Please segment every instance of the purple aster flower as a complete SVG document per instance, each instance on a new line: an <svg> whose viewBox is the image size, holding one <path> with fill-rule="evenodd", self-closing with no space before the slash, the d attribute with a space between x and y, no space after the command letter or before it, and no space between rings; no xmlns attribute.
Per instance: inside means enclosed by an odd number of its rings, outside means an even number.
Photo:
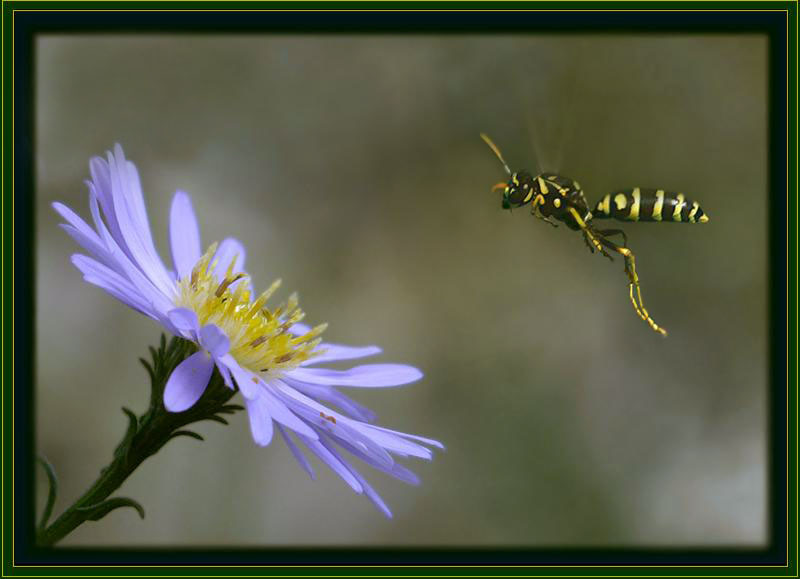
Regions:
<svg viewBox="0 0 800 579"><path fill-rule="evenodd" d="M216 366L228 388L238 387L244 398L254 441L264 447L272 440L275 427L301 466L314 478L312 467L299 446L305 446L344 480L356 493L364 493L390 518L392 513L376 492L343 455L343 450L377 469L408 483L418 484L416 475L395 461L395 457L433 458L428 446L444 447L437 441L372 425L376 415L337 389L341 387L368 388L398 386L419 380L423 374L412 366L397 364L365 364L344 371L312 367L318 364L367 357L381 352L377 346L355 347L322 342L320 336L326 325L306 326L295 294L284 305L271 309L266 304L279 285L279 281L257 297L253 295L248 275L244 272L245 250L239 241L229 238L202 251L199 229L189 195L176 191L170 211L169 236L173 270L166 267L154 247L137 170L118 144L105 160L97 156L90 161L89 201L94 228L60 202L52 206L68 223L60 225L91 255L73 254L72 261L87 280L132 308L156 320L172 334L194 342L199 350L181 362L170 375L164 391L164 405L170 412L182 412L195 405L205 390ZM325 404L339 407L339 413Z"/></svg>

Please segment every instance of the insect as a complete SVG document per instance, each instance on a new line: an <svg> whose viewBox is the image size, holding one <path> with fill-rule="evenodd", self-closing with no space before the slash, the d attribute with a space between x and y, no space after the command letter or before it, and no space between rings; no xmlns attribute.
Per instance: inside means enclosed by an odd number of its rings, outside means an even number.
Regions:
<svg viewBox="0 0 800 579"><path fill-rule="evenodd" d="M503 190L502 208L510 210L531 203L531 214L557 228L557 221L565 224L572 230L581 231L586 244L592 252L596 251L613 261L612 252L623 256L628 279L630 300L637 315L655 331L666 337L667 331L653 320L644 305L633 252L628 247L626 233L620 229L598 229L593 225L596 219L612 218L620 221L677 222L706 223L709 219L698 203L686 198L682 193L674 193L659 189L632 188L605 195L591 210L579 183L565 176L546 172L535 176L524 170L512 172L498 148L486 134L480 135L500 161L509 177L508 181L499 183L492 187L492 192ZM615 243L608 238L616 236L622 237L622 244Z"/></svg>

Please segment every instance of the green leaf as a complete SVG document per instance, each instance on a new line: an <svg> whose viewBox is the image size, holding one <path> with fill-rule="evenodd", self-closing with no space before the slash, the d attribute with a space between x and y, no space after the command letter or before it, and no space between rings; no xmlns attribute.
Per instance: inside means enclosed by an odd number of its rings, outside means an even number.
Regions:
<svg viewBox="0 0 800 579"><path fill-rule="evenodd" d="M138 431L139 427L138 419L135 413L126 407L122 407L123 412L129 417L129 424L125 435L123 439L115 450L114 456L125 456L128 452L134 437Z"/></svg>
<svg viewBox="0 0 800 579"><path fill-rule="evenodd" d="M212 420L218 422L222 424L226 425L230 424L225 419L219 416L215 415L210 415L201 419L202 420Z"/></svg>
<svg viewBox="0 0 800 579"><path fill-rule="evenodd" d="M123 412L128 416L129 420L129 425L125 437L127 439L135 434L138 429L138 419L135 413L126 407L122 407Z"/></svg>
<svg viewBox="0 0 800 579"><path fill-rule="evenodd" d="M144 366L147 371L152 383L155 379L155 374L153 369L149 362L148 362L143 358L139 358L140 363Z"/></svg>
<svg viewBox="0 0 800 579"><path fill-rule="evenodd" d="M38 527L39 530L44 529L52 513L57 495L57 486L58 488L57 478L52 465L41 455L36 458L43 467L47 476L49 485L48 496Z"/></svg>
<svg viewBox="0 0 800 579"><path fill-rule="evenodd" d="M112 511L119 508L128 507L136 509L141 519L145 519L145 512L143 507L136 501L132 499L123 497L115 497L96 504L83 507L76 507L76 510L87 513L86 520L98 521Z"/></svg>
<svg viewBox="0 0 800 579"><path fill-rule="evenodd" d="M195 432L187 430L180 430L171 434L168 440L181 436L186 436L197 439L197 440L204 441L204 438L199 434Z"/></svg>

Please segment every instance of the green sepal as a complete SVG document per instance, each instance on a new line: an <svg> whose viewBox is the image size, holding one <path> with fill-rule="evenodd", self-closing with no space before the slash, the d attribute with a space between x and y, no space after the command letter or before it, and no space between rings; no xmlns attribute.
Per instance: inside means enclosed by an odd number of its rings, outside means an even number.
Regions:
<svg viewBox="0 0 800 579"><path fill-rule="evenodd" d="M47 476L49 488L47 500L39 522L38 528L39 530L44 529L52 513L57 496L58 486L57 478L54 470L52 466L41 454L37 459L44 469Z"/></svg>
<svg viewBox="0 0 800 579"><path fill-rule="evenodd" d="M76 510L87 513L86 520L98 521L112 511L119 508L128 507L135 508L141 519L145 519L145 512L143 507L136 501L132 499L124 497L115 497L96 504L83 507L76 507Z"/></svg>

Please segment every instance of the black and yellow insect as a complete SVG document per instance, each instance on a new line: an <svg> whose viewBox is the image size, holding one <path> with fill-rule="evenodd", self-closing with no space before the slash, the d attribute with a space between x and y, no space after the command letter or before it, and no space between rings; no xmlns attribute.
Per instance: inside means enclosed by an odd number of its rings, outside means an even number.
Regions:
<svg viewBox="0 0 800 579"><path fill-rule="evenodd" d="M622 255L625 261L625 271L628 277L630 300L638 316L655 331L666 336L666 330L655 323L644 306L633 252L628 248L626 233L619 229L596 229L593 224L594 219L613 218L621 221L670 222L689 222L706 223L709 219L696 201L688 200L682 193L674 193L659 189L635 188L608 194L591 211L579 183L562 175L547 172L534 176L525 170L512 172L497 147L485 133L480 135L499 159L509 176L508 181L496 184L491 191L503 190L502 207L510 210L530 203L532 214L556 227L559 220L573 230L580 230L588 247L592 252L596 250L613 261L610 251ZM620 235L623 241L621 245L610 241L609 237Z"/></svg>

